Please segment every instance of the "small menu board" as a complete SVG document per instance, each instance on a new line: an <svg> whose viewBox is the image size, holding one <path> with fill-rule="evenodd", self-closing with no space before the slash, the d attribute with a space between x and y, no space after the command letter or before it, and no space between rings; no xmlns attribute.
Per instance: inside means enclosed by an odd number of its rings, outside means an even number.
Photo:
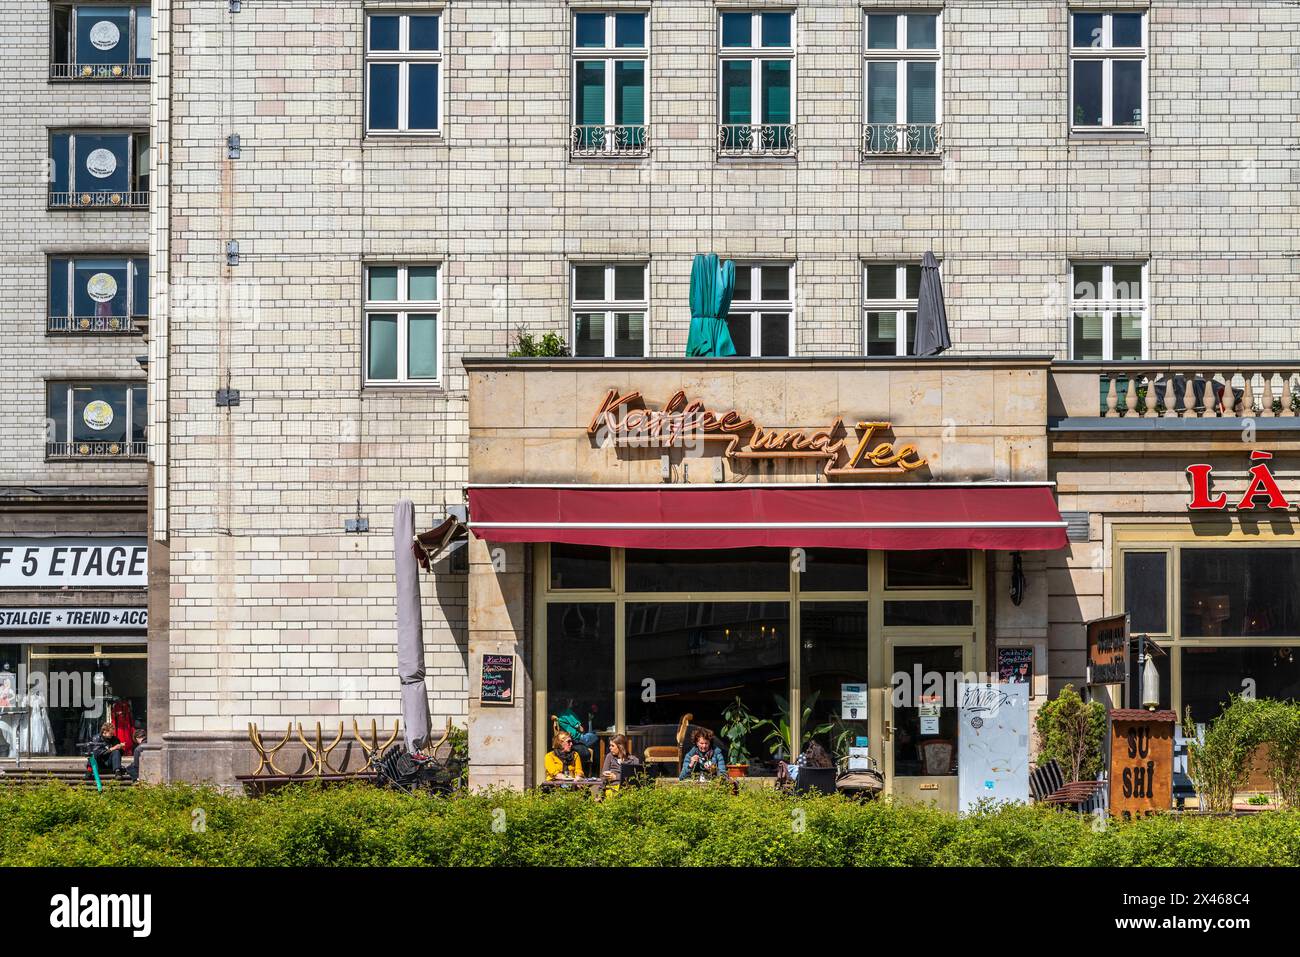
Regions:
<svg viewBox="0 0 1300 957"><path fill-rule="evenodd" d="M514 655L506 655L484 654L482 660L481 685L480 701L486 703L508 703L513 701Z"/></svg>
<svg viewBox="0 0 1300 957"><path fill-rule="evenodd" d="M1000 683L1020 683L1032 685L1033 677L1033 661L1034 649L1030 647L1001 647L997 649L998 679Z"/></svg>

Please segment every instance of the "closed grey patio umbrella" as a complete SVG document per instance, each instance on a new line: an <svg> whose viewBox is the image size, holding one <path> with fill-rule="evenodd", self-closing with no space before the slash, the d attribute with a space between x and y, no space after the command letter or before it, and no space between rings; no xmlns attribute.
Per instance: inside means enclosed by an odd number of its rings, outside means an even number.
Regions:
<svg viewBox="0 0 1300 957"><path fill-rule="evenodd" d="M922 258L915 337L915 355L920 356L936 356L951 347L941 281L938 264L931 251L927 251Z"/></svg>
<svg viewBox="0 0 1300 957"><path fill-rule="evenodd" d="M429 741L430 721L424 666L424 654L418 566L412 543L414 539L414 510L412 501L403 499L396 502L394 508L394 556L396 580L397 652L401 687L403 722L408 749L415 752Z"/></svg>

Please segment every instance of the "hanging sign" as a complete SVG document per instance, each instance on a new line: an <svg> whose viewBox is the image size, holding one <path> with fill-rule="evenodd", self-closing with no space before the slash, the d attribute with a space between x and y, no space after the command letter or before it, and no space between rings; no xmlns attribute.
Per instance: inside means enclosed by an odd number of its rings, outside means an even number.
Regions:
<svg viewBox="0 0 1300 957"><path fill-rule="evenodd" d="M101 272L93 274L88 280L86 287L87 293L92 300L101 303L111 301L116 295L118 291L118 285L115 277L108 273Z"/></svg>
<svg viewBox="0 0 1300 957"><path fill-rule="evenodd" d="M985 683L963 683L957 685L959 707L958 746L959 809L964 812L973 809L979 802L987 800L1029 803L1029 688L1027 684Z"/></svg>
<svg viewBox="0 0 1300 957"><path fill-rule="evenodd" d="M1176 716L1173 711L1148 712L1137 708L1110 711L1111 737L1109 776L1109 809L1112 816L1127 819L1147 816L1172 808L1173 747Z"/></svg>
<svg viewBox="0 0 1300 957"><path fill-rule="evenodd" d="M659 411L647 408L639 391L624 393L613 388L603 397L587 429L587 434L602 442L608 437L618 447L681 448L693 442L726 441L723 455L730 460L823 459L823 474L832 477L888 473L906 473L923 467L926 463L913 444L897 445L882 438L893 428L889 421L860 421L855 424L860 435L856 442L849 441L843 418L837 416L827 428L813 431L766 428L733 409L719 414L697 400L690 401L682 389L672 394Z"/></svg>
<svg viewBox="0 0 1300 957"><path fill-rule="evenodd" d="M97 50L106 51L114 49L120 41L121 35L119 27L111 21L101 20L92 25L89 31L89 39L91 43Z"/></svg>
<svg viewBox="0 0 1300 957"><path fill-rule="evenodd" d="M101 431L108 428L114 420L114 413L111 404L104 400L93 400L84 407L82 417L85 424L90 428L97 431Z"/></svg>
<svg viewBox="0 0 1300 957"><path fill-rule="evenodd" d="M1239 500L1230 504L1237 510L1289 510L1290 504L1283 495L1267 463L1274 457L1272 453L1260 450L1255 450L1250 453L1251 460L1256 463L1248 470L1251 480L1245 492ZM1191 511L1224 511L1230 506L1227 492L1211 493L1213 467L1208 464L1195 464L1186 468L1190 479L1191 493L1187 506Z"/></svg>
<svg viewBox="0 0 1300 957"><path fill-rule="evenodd" d="M86 160L86 169L93 176L100 179L108 178L117 170L117 159L109 149L99 148L90 152Z"/></svg>
<svg viewBox="0 0 1300 957"><path fill-rule="evenodd" d="M0 538L0 587L38 588L43 587L147 587L147 545L144 537L52 537L48 538Z"/></svg>
<svg viewBox="0 0 1300 957"><path fill-rule="evenodd" d="M1087 683L1091 685L1124 684L1128 679L1128 615L1123 614L1093 620L1086 623L1087 640Z"/></svg>
<svg viewBox="0 0 1300 957"><path fill-rule="evenodd" d="M506 655L484 654L482 660L480 701L487 703L510 703L513 699L514 655Z"/></svg>
<svg viewBox="0 0 1300 957"><path fill-rule="evenodd" d="M867 688L866 683L841 683L841 720L866 720L868 715Z"/></svg>
<svg viewBox="0 0 1300 957"><path fill-rule="evenodd" d="M940 735L941 695L920 695L918 705L919 733L924 736Z"/></svg>

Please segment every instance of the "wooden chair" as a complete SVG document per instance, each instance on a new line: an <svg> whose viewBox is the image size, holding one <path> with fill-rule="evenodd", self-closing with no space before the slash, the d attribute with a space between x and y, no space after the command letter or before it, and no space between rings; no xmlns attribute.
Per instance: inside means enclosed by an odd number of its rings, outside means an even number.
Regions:
<svg viewBox="0 0 1300 957"><path fill-rule="evenodd" d="M932 776L946 776L951 774L954 749L953 743L949 740L938 738L930 738L922 741L920 745L922 761L922 774Z"/></svg>
<svg viewBox="0 0 1300 957"><path fill-rule="evenodd" d="M1061 767L1055 758L1041 763L1029 775L1029 788L1034 802L1062 808L1068 808L1080 813L1088 813L1100 806L1103 799L1104 782L1092 781L1066 782Z"/></svg>
<svg viewBox="0 0 1300 957"><path fill-rule="evenodd" d="M681 718L676 735L676 746L662 745L649 746L644 749L643 762L646 766L672 764L672 776L676 776L684 758L685 750L684 744L693 714L687 713Z"/></svg>

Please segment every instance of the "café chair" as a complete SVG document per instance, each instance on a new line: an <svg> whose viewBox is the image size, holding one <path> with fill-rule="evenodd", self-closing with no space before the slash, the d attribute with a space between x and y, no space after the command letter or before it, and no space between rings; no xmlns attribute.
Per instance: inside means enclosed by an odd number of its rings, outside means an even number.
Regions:
<svg viewBox="0 0 1300 957"><path fill-rule="evenodd" d="M922 741L920 745L922 760L922 774L932 776L949 776L953 767L954 748L952 740L937 738L930 738Z"/></svg>
<svg viewBox="0 0 1300 957"><path fill-rule="evenodd" d="M661 771L665 765L671 765L671 776L675 777L679 770L686 750L684 746L690 724L693 718L693 714L687 712L680 720L675 738L676 745L659 745L647 746L643 753L643 763L648 770L654 765L658 765Z"/></svg>

